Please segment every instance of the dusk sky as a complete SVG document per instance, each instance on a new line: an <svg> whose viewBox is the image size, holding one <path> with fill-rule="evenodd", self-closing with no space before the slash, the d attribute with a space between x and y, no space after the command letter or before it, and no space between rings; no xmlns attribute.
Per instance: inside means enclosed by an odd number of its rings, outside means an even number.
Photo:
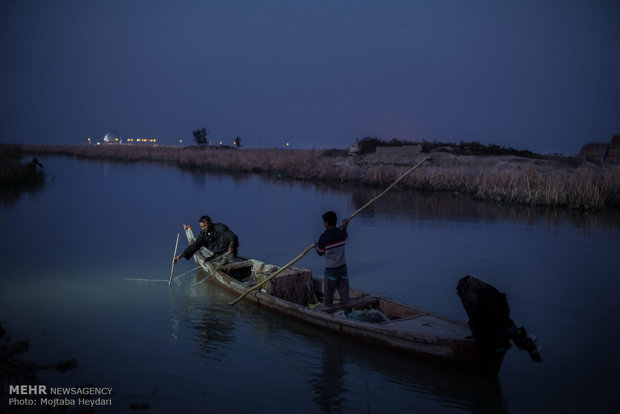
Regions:
<svg viewBox="0 0 620 414"><path fill-rule="evenodd" d="M210 131L210 138L230 143L238 135L244 147L282 147L287 140L296 148L344 148L363 137L454 142L475 141L544 153L576 154L586 142L609 142L613 134L620 134L620 0L547 1L423 1L419 0L247 1L60 1L1 0L0 7L2 66L1 143L85 144L88 137L98 140L111 130L125 137L157 138L159 144L192 143L192 130L204 127Z"/></svg>

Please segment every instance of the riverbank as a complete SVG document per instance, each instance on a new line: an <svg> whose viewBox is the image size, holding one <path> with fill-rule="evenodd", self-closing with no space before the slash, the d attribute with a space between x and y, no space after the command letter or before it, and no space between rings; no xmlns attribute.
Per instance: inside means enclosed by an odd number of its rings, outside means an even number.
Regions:
<svg viewBox="0 0 620 414"><path fill-rule="evenodd" d="M247 149L213 147L197 147L118 145L30 145L22 147L24 152L36 155L56 155L127 162L163 162L194 170L217 170L261 173L301 180L346 182L371 186L384 186L397 178L416 162L427 159L421 168L401 181L401 187L422 190L458 192L468 194L477 199L530 205L562 207L588 210L620 205L620 166L603 164L576 157L541 157L532 158L510 155L460 155L439 149L429 152L423 152L415 146L380 148L372 154L353 155L337 150Z"/></svg>

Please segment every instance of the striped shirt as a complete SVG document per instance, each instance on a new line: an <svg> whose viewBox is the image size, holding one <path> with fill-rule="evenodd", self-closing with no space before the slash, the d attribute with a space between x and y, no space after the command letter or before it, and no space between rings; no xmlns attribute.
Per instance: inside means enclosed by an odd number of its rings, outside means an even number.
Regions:
<svg viewBox="0 0 620 414"><path fill-rule="evenodd" d="M325 230L320 237L316 247L317 253L321 256L325 255L325 262L326 268L336 268L346 264L345 257L345 242L348 236L346 229L334 227Z"/></svg>

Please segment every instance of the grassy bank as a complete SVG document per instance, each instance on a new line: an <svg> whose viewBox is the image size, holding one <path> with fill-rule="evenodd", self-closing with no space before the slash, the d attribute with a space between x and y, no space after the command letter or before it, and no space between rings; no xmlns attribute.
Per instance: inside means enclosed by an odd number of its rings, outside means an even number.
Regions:
<svg viewBox="0 0 620 414"><path fill-rule="evenodd" d="M271 174L294 179L347 182L372 186L384 186L392 182L414 163L424 158L429 159L422 167L402 181L402 187L435 191L448 191L465 193L479 199L510 203L547 206L558 206L581 209L595 209L620 205L620 167L616 165L599 165L575 158L533 158L505 155L493 156L461 155L439 152L410 154L395 152L388 154L377 153L352 156L340 152L316 150L243 149L208 147L176 147L123 145L30 146L24 148L30 153L39 154L73 156L94 159L105 159L126 162L150 161L171 163L187 169L239 171Z"/></svg>

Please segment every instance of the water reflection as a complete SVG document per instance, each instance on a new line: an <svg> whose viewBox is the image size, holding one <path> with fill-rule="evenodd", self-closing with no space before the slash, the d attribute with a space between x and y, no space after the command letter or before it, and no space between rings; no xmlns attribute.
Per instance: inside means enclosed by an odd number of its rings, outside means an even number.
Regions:
<svg viewBox="0 0 620 414"><path fill-rule="evenodd" d="M256 175L255 173L219 170L212 170L206 171L203 169L196 169L183 166L178 167L185 175L189 175L193 184L200 188L204 188L208 186L208 181L214 178L224 178L228 179L232 178L236 185L249 180Z"/></svg>
<svg viewBox="0 0 620 414"><path fill-rule="evenodd" d="M183 326L190 328L194 335L193 340L198 347L194 355L201 357L209 356L216 359L234 339L234 332L235 320L232 316L231 309L222 297L222 292L217 291L218 286L214 286L209 276L200 271L193 271L185 277L175 279L173 287L170 291L171 300L173 305L171 315L171 335L173 342L178 341Z"/></svg>
<svg viewBox="0 0 620 414"><path fill-rule="evenodd" d="M198 346L198 352L194 355L201 356L217 352L220 348L233 340L234 336L234 325L231 320L226 320L222 318L220 313L213 309L205 309L198 306L189 308L186 310L193 316L186 321L191 324L191 328L196 331L196 342Z"/></svg>
<svg viewBox="0 0 620 414"><path fill-rule="evenodd" d="M348 390L345 385L345 371L344 367L345 361L345 352L343 348L343 341L334 341L335 343L328 344L323 342L322 356L318 370L310 375L310 384L314 392L314 400L318 406L324 412L338 412L342 410L342 406L345 400L343 394Z"/></svg>
<svg viewBox="0 0 620 414"><path fill-rule="evenodd" d="M475 200L470 196L457 193L444 193L402 190L389 193L365 210L364 214L371 216L378 212L382 215L414 215L418 218L437 218L464 221L485 221L489 222L498 221L518 222L530 225L541 222L545 222L551 226L556 227L566 222L577 228L592 230L603 228L620 229L620 216L618 209L611 208L601 211L591 212L521 205L509 205L486 201ZM351 195L353 207L359 208L377 194L375 189L355 187Z"/></svg>
<svg viewBox="0 0 620 414"><path fill-rule="evenodd" d="M382 349L355 343L351 340L322 332L318 335L307 327L300 325L295 325L292 330L307 341L313 336L322 349L321 372L314 375L312 383L315 394L315 400L325 412L340 412L344 399L342 394L348 390L344 385L345 365L359 367L360 376L375 387L382 387L381 383L385 380L366 377L379 373L389 381L416 394L410 398L402 398L397 401L388 400L385 407L377 407L374 401L367 401L368 411L411 412L419 404L418 399L435 402L444 407L454 408L473 413L507 413L507 405L502 396L498 378L488 378L457 372L415 359L388 352ZM366 393L380 391L380 390L358 390Z"/></svg>
<svg viewBox="0 0 620 414"><path fill-rule="evenodd" d="M620 208L609 208L599 211L585 211L562 208L540 207L524 205L504 204L488 201L476 200L465 194L449 192L444 193L401 189L395 188L365 210L363 214L371 217L377 215L386 216L395 215L419 218L451 219L462 221L505 221L531 224L543 222L554 228L565 223L575 227L588 231L596 231L600 228L620 230ZM303 190L311 190L321 194L333 193L350 196L352 209L357 210L381 192L385 188L370 186L364 186L347 183L302 181L279 177L272 174L258 174L263 181L298 187ZM223 171L186 170L182 170L190 174L195 185L205 189L208 185L208 180L215 177L232 178L235 183L241 183L256 177L256 173L234 173Z"/></svg>

